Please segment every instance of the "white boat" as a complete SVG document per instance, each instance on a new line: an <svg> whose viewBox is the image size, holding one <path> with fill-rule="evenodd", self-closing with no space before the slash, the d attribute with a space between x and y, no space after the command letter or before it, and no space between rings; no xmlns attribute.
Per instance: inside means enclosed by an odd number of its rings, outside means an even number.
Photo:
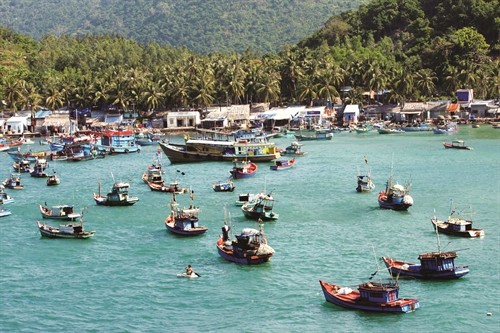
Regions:
<svg viewBox="0 0 500 333"><path fill-rule="evenodd" d="M11 211L7 209L3 208L0 208L0 217L4 217L10 215L11 215Z"/></svg>

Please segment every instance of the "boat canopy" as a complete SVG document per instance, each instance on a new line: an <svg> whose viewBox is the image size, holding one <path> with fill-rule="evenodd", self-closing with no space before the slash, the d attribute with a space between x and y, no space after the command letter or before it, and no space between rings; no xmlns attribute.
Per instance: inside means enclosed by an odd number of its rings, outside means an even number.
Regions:
<svg viewBox="0 0 500 333"><path fill-rule="evenodd" d="M241 233L241 236L253 236L260 235L260 231L252 228L244 228Z"/></svg>

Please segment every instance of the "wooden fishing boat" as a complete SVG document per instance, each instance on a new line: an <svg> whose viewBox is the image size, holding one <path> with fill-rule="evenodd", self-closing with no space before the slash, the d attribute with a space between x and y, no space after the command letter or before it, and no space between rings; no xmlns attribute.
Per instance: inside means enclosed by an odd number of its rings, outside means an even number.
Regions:
<svg viewBox="0 0 500 333"><path fill-rule="evenodd" d="M292 159L279 159L274 161L274 165L272 165L271 164L270 169L276 171L289 169L293 167L295 163L296 159L294 158L290 158Z"/></svg>
<svg viewBox="0 0 500 333"><path fill-rule="evenodd" d="M214 183L212 187L215 192L233 192L236 187L232 181L230 180L226 180L228 181L220 181L216 183Z"/></svg>
<svg viewBox="0 0 500 333"><path fill-rule="evenodd" d="M94 193L94 199L97 205L112 206L129 206L134 204L140 200L136 197L130 197L128 194L130 186L129 183L123 182L115 182L110 192L108 192L106 196L101 195L100 190L100 183L99 186L99 194Z"/></svg>
<svg viewBox="0 0 500 333"><path fill-rule="evenodd" d="M402 129L398 128L394 128L384 127L385 128L380 128L377 130L379 134L403 134L406 132Z"/></svg>
<svg viewBox="0 0 500 333"><path fill-rule="evenodd" d="M165 225L168 230L173 233L178 235L185 236L194 236L203 234L209 229L205 227L198 224L199 220L198 216L200 209L194 206L193 202L194 200L194 194L191 190L190 196L191 200L189 208L179 208L179 204L176 202L176 198L175 193L172 193L172 199L170 204L171 210L170 215L167 216L165 220Z"/></svg>
<svg viewBox="0 0 500 333"><path fill-rule="evenodd" d="M57 175L55 171L56 170L53 170L53 174L49 175L46 182L47 186L55 186L60 184L60 179Z"/></svg>
<svg viewBox="0 0 500 333"><path fill-rule="evenodd" d="M152 164L148 165L147 169L144 173L142 178L145 183L151 182L154 183L161 184L163 183L162 174L164 173L161 162L161 151L159 148L156 154L155 153L155 158Z"/></svg>
<svg viewBox="0 0 500 333"><path fill-rule="evenodd" d="M450 143L446 142L443 142L444 147L448 149L457 149L468 150L472 150L473 148L469 146L466 146L463 140L454 140Z"/></svg>
<svg viewBox="0 0 500 333"><path fill-rule="evenodd" d="M3 217L8 216L12 214L11 211L2 207L0 207L0 217Z"/></svg>
<svg viewBox="0 0 500 333"><path fill-rule="evenodd" d="M473 238L478 237L482 237L486 234L483 229L474 228L472 227L473 223L472 220L467 220L459 217L455 218L450 216L447 220L439 220L435 217L432 218L431 221L434 227L434 229L438 229L439 232L450 235L457 236Z"/></svg>
<svg viewBox="0 0 500 333"><path fill-rule="evenodd" d="M421 264L416 264L411 262L407 262L386 257L381 257L388 270L393 276L405 276L422 279L454 279L459 278L470 272L468 266L455 266L454 260L457 256L456 251L451 251L443 252L440 251L436 252L429 252L421 253L418 258Z"/></svg>
<svg viewBox="0 0 500 333"><path fill-rule="evenodd" d="M95 231L85 231L83 228L83 220L80 220L80 222L76 223L61 225L57 228L37 221L37 225L42 237L55 238L65 238L82 239L86 239L95 235Z"/></svg>
<svg viewBox="0 0 500 333"><path fill-rule="evenodd" d="M461 212L457 212L453 205L453 200L450 200L450 211L447 220L440 220L435 216L431 218L434 229L437 233L444 233L449 235L465 237L473 238L478 237L483 237L485 234L483 229L473 228L473 222L471 218L467 219L460 216ZM470 213L472 216L472 211Z"/></svg>
<svg viewBox="0 0 500 333"><path fill-rule="evenodd" d="M334 135L330 132L322 131L317 131L310 135L304 134L294 134L295 138L299 141L306 141L325 140L332 140L333 136Z"/></svg>
<svg viewBox="0 0 500 333"><path fill-rule="evenodd" d="M411 312L419 308L419 303L417 299L409 298L399 298L399 284L393 282L387 283L366 282L358 285L358 289L354 290L348 287L342 287L336 284L328 283L322 280L319 280L326 301L339 306L351 309L379 312L404 313Z"/></svg>
<svg viewBox="0 0 500 333"><path fill-rule="evenodd" d="M39 205L39 209L43 218L46 219L69 220L74 220L81 217L81 214L74 211L74 207L71 205L57 205L50 207L46 205Z"/></svg>
<svg viewBox="0 0 500 333"><path fill-rule="evenodd" d="M255 193L242 193L238 194L238 198L235 202L236 206L241 206L247 203L258 199L267 197L272 198L272 193L266 194L263 192L262 192L254 194Z"/></svg>
<svg viewBox="0 0 500 333"><path fill-rule="evenodd" d="M19 173L11 173L10 177L4 180L2 184L5 188L20 190L24 188L24 185L21 184L21 174Z"/></svg>
<svg viewBox="0 0 500 333"><path fill-rule="evenodd" d="M405 186L398 184L394 184L394 180L392 174L388 180L386 184L386 188L379 193L378 197L378 201L380 208L389 209L400 211L405 211L413 205L413 198L409 195L410 189L410 185L408 181Z"/></svg>
<svg viewBox="0 0 500 333"><path fill-rule="evenodd" d="M48 177L48 175L46 171L45 171L48 166L48 163L46 159L40 158L35 161L35 163L33 167L30 171L30 175L33 177L44 178Z"/></svg>
<svg viewBox="0 0 500 333"><path fill-rule="evenodd" d="M302 151L302 146L304 145L298 142L294 141L282 151L280 151L281 156L282 155L289 156L301 156L305 155L305 152Z"/></svg>
<svg viewBox="0 0 500 333"><path fill-rule="evenodd" d="M233 163L233 167L231 171L230 169L230 173L234 179L238 179L249 178L255 175L255 174L258 170L258 165L250 161L244 161L234 160Z"/></svg>
<svg viewBox="0 0 500 333"><path fill-rule="evenodd" d="M208 161L233 161L234 159L243 160L250 158L255 163L269 161L280 157L274 142L268 142L268 137L264 135L259 135L254 132L241 130L233 132L223 132L219 131L199 130L199 138L192 139L188 136L185 137L185 142L181 144L159 142L159 146L172 163L182 163Z"/></svg>
<svg viewBox="0 0 500 333"><path fill-rule="evenodd" d="M160 183L153 182L149 182L147 183L149 187L152 191L166 192L180 194L188 192L186 188L182 188L180 187L178 182L174 180L167 185L166 185L164 181Z"/></svg>
<svg viewBox="0 0 500 333"><path fill-rule="evenodd" d="M358 175L357 178L357 184L356 191L359 192L371 192L375 187L370 175L368 174L366 175Z"/></svg>
<svg viewBox="0 0 500 333"><path fill-rule="evenodd" d="M13 163L12 168L18 172L30 172L31 168L31 163L29 160L25 159L22 159L18 161Z"/></svg>
<svg viewBox="0 0 500 333"><path fill-rule="evenodd" d="M356 191L359 192L370 192L375 188L375 184L373 182L371 178L371 172L369 168L368 169L364 174L360 173L358 168L357 183ZM364 159L365 161L365 165L368 166L368 161L366 157Z"/></svg>
<svg viewBox="0 0 500 333"><path fill-rule="evenodd" d="M263 231L263 223L260 224L260 231L252 228L244 228L240 234L235 236L235 240L230 241L230 228L224 220L224 225L222 228L222 234L216 244L219 255L226 260L239 264L246 265L256 265L268 262L275 252L274 249L267 244L267 240Z"/></svg>
<svg viewBox="0 0 500 333"><path fill-rule="evenodd" d="M136 142L136 140L134 132L130 130L107 130L102 132L95 145L99 149L104 150L112 154L117 153L124 153L139 152L141 148Z"/></svg>
<svg viewBox="0 0 500 333"><path fill-rule="evenodd" d="M14 200L9 194L4 191L5 188L4 185L0 185L0 204L6 204L13 203L14 201Z"/></svg>
<svg viewBox="0 0 500 333"><path fill-rule="evenodd" d="M453 133L458 131L458 128L456 124L455 123L451 123L449 124L436 126L436 127L432 129L434 134L448 134Z"/></svg>
<svg viewBox="0 0 500 333"><path fill-rule="evenodd" d="M259 221L274 221L279 218L279 214L273 211L274 205L274 198L267 195L263 197L261 196L252 201L250 201L242 205L241 209L247 218Z"/></svg>

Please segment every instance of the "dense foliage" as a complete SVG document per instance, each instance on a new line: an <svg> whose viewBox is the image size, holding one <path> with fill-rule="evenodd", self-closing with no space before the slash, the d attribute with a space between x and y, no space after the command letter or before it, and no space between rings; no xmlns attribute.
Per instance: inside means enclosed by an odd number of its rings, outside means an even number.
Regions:
<svg viewBox="0 0 500 333"><path fill-rule="evenodd" d="M0 24L39 40L43 35L68 35L72 36L114 34L134 40L140 43L156 42L161 45L182 46L199 53L236 51L241 52L249 48L264 52L277 51L281 45L294 44L319 29L328 18L343 11L357 8L364 0L343 1L339 0L157 0L117 0L95 1L68 0L64 1L42 0L25 0L21 1L0 1Z"/></svg>
<svg viewBox="0 0 500 333"><path fill-rule="evenodd" d="M143 45L130 39L111 35L77 37L48 35L37 41L6 28L0 29L0 100L5 100L9 108L16 110L44 105L52 109L64 106L78 108L116 106L122 109L133 109L144 111L186 107L203 108L210 105L236 103L269 102L273 105L317 101L321 103L341 97L344 102L361 103L364 90L388 90L384 102L422 101L444 97L451 98L457 88L474 88L476 98L500 98L500 62L498 58L500 29L500 10L498 1L474 0L464 1L444 0L434 9L430 0L374 0L358 10L332 17L322 30L295 46L284 47L280 52L260 55L248 50L242 53L221 53L199 54L186 48L173 48L152 42ZM341 89L346 84L353 88L344 96Z"/></svg>

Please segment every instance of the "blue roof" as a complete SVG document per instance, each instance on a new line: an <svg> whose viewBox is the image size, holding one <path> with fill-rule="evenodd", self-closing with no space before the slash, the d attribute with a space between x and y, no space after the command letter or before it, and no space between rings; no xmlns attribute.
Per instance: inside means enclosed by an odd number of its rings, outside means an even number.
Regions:
<svg viewBox="0 0 500 333"><path fill-rule="evenodd" d="M41 110L36 112L34 118L37 119L41 119L45 118L53 113L49 110Z"/></svg>

